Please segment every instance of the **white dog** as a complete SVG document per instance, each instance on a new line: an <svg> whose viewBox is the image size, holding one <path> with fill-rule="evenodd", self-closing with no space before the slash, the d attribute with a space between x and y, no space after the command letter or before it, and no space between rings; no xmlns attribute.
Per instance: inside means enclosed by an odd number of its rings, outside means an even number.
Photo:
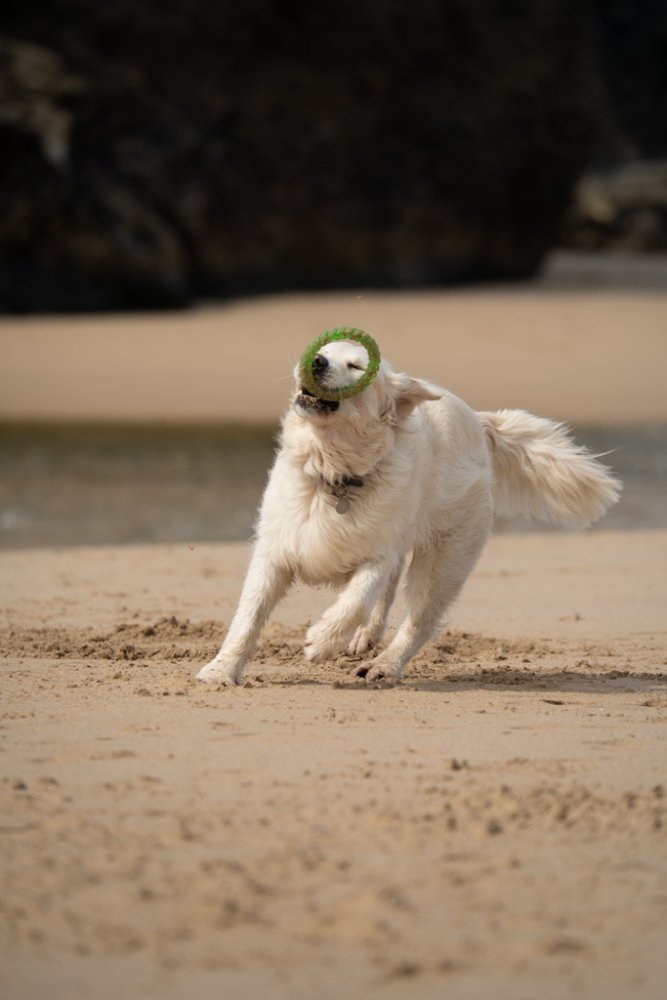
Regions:
<svg viewBox="0 0 667 1000"><path fill-rule="evenodd" d="M347 647L351 655L371 654L380 642L404 563L408 561L405 588L407 616L383 653L358 665L353 673L368 680L400 677L408 660L435 634L442 615L461 590L489 536L494 514L526 514L569 527L585 527L603 514L618 498L620 485L587 450L574 445L563 426L518 410L476 413L455 396L431 383L394 372L384 360L374 383L360 393L338 403L318 400L303 390L296 370L296 390L282 425L281 445L263 498L252 557L238 607L219 654L196 675L202 680L238 684L270 611L297 577L310 585L331 584L343 591L306 636L305 657L313 662L336 656ZM324 346L313 362L313 375L325 388L344 387L362 376L369 359L364 348L355 342L337 341Z"/></svg>

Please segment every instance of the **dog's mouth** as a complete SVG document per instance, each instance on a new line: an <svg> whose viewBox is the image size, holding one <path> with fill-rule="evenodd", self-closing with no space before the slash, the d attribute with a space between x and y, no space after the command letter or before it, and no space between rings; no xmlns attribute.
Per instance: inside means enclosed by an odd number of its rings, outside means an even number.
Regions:
<svg viewBox="0 0 667 1000"><path fill-rule="evenodd" d="M314 396L306 388L301 387L300 391L295 400L295 405L308 412L324 413L329 412L335 412L339 407L340 403L337 401L332 401L320 399Z"/></svg>

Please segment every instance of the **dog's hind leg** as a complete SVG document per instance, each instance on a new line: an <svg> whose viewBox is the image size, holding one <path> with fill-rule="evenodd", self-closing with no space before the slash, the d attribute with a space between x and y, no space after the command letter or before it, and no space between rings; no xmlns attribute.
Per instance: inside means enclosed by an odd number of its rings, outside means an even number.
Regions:
<svg viewBox="0 0 667 1000"><path fill-rule="evenodd" d="M388 578L386 587L376 602L368 620L358 626L350 643L347 651L350 656L359 656L376 647L381 640L386 628L387 618L392 604L394 600L403 565L402 561L394 573Z"/></svg>
<svg viewBox="0 0 667 1000"><path fill-rule="evenodd" d="M341 594L322 616L307 632L304 652L307 660L318 661L337 655L347 645L355 628L370 615L376 604L396 573L400 573L400 565L394 560L381 559L375 562L362 565L355 573Z"/></svg>
<svg viewBox="0 0 667 1000"><path fill-rule="evenodd" d="M234 685L239 684L245 664L254 654L261 629L275 605L286 592L293 581L293 572L288 566L269 561L260 549L255 549L244 583L238 607L231 623L224 642L216 657L200 670L197 679Z"/></svg>
<svg viewBox="0 0 667 1000"><path fill-rule="evenodd" d="M457 596L475 564L490 533L491 514L487 503L482 503L472 518L469 511L465 521L449 532L433 539L429 547L415 550L406 578L405 590L408 614L388 647L377 658L360 664L352 673L371 681L383 678L400 678L407 663L435 633L445 610Z"/></svg>

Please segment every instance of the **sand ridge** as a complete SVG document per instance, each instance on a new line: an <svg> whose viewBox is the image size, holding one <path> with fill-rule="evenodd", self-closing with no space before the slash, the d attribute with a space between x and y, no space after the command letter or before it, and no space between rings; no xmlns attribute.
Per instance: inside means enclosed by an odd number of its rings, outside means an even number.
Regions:
<svg viewBox="0 0 667 1000"><path fill-rule="evenodd" d="M382 689L400 684L425 689L431 684L439 690L453 684L480 684L545 688L567 684L581 691L608 681L624 680L627 690L639 690L642 682L667 682L667 670L660 670L660 661L667 669L667 652L661 662L661 646L650 647L656 655L651 669L641 669L647 650L645 641L624 648L591 642L544 642L533 638L511 639L446 629L412 660L402 681L384 680L369 686ZM107 661L124 666L131 664L138 668L167 666L166 678L181 680L183 687L178 693L202 692L205 688L194 677L198 664L214 656L225 633L225 625L214 619L194 622L171 615L147 624L123 621L110 630L46 627L0 629L0 656L6 659L68 661L74 670L93 669ZM274 621L263 630L263 637L243 681L245 688L269 682L275 685L306 684L329 684L333 686L368 687L347 674L361 658L344 654L324 664L308 664L303 657L304 628L287 628ZM126 670L110 674L111 681L143 676ZM171 669L176 666L188 668L188 673ZM573 664L572 668L559 669L561 664ZM222 683L214 689L226 691ZM159 693L142 689L143 694Z"/></svg>

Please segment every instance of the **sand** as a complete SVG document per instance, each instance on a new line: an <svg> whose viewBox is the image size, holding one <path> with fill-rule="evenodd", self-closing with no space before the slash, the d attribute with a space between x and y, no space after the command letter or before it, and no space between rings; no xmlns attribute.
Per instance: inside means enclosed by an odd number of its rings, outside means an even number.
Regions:
<svg viewBox="0 0 667 1000"><path fill-rule="evenodd" d="M2 734L2 976L6 998L151 996L316 997L662 997L667 909L667 653L664 596L667 532L499 536L492 540L443 633L414 661L402 685L370 687L351 678L347 657L315 668L299 652L305 624L325 604L328 594L299 587L278 611L240 690L202 686L192 675L216 648L235 601L248 550L244 545L159 546L6 553L0 557L4 675Z"/></svg>
<svg viewBox="0 0 667 1000"><path fill-rule="evenodd" d="M290 388L290 373L308 342L326 328L344 325L362 327L377 339L384 355L398 368L446 386L476 409L519 408L583 425L667 423L667 293L667 260L662 264L663 287L562 287L554 283L442 291L284 295L201 308L189 313L134 316L19 317L0 320L0 419L275 422L282 411Z"/></svg>
<svg viewBox="0 0 667 1000"><path fill-rule="evenodd" d="M509 534L494 536L440 635L414 660L402 684L369 686L351 678L348 658L311 667L299 652L305 627L331 599L327 591L297 588L276 612L240 690L204 686L193 675L216 650L236 602L249 551L243 543L22 550L0 554L0 649L2 657L0 864L0 991L6 1000L111 1000L119 997L323 1000L352 997L538 1000L662 998L667 971L667 626L665 591L667 531L603 531L587 534ZM547 415L605 426L667 421L667 297L662 290L631 285L609 289L550 286L416 294L292 296L162 317L8 319L0 323L0 417L7 419L274 420L287 394L286 372L311 334L346 321L370 329L397 366L441 380L477 407L524 406ZM255 376L253 392L237 375L238 368Z"/></svg>

